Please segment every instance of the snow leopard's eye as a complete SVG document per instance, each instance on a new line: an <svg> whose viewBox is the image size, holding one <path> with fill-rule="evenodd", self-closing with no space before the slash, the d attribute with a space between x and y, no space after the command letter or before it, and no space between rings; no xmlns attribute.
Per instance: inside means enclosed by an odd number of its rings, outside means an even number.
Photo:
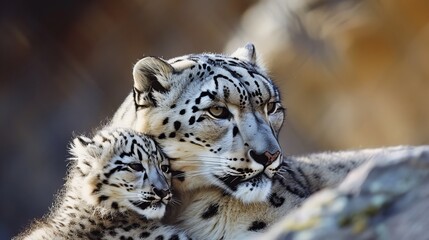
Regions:
<svg viewBox="0 0 429 240"><path fill-rule="evenodd" d="M144 169L142 164L140 163L131 163L127 165L129 166L128 167L133 170L135 171L142 172Z"/></svg>
<svg viewBox="0 0 429 240"><path fill-rule="evenodd" d="M266 108L267 114L271 114L275 112L276 112L278 106L277 102L269 102L266 106Z"/></svg>
<svg viewBox="0 0 429 240"><path fill-rule="evenodd" d="M226 107L217 106L213 106L215 107L212 107L207 110L210 115L215 118L222 119L226 119L230 117L232 115Z"/></svg>
<svg viewBox="0 0 429 240"><path fill-rule="evenodd" d="M170 173L170 169L168 165L161 165L161 170L165 173Z"/></svg>

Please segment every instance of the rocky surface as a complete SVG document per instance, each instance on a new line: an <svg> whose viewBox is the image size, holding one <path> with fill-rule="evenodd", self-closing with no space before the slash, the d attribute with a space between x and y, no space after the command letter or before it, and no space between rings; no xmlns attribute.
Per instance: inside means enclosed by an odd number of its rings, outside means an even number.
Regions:
<svg viewBox="0 0 429 240"><path fill-rule="evenodd" d="M267 234L266 239L383 239L429 239L427 227L429 226L429 183L429 146L421 146L405 151L395 152L376 158L350 173L343 183L334 189L326 189L309 198L304 204L282 220Z"/></svg>

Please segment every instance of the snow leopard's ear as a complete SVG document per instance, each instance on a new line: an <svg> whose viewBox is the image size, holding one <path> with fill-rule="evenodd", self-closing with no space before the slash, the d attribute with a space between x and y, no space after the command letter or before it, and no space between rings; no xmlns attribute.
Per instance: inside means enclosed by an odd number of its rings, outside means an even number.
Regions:
<svg viewBox="0 0 429 240"><path fill-rule="evenodd" d="M85 136L81 135L73 139L73 142L71 146L71 153L75 158L79 160L93 158L98 158L102 155L103 151L103 149L101 145L96 143L94 140Z"/></svg>
<svg viewBox="0 0 429 240"><path fill-rule="evenodd" d="M231 57L235 57L241 60L247 61L252 63L256 65L257 59L255 47L253 44L249 43L247 43L244 47L238 48L235 52L231 54Z"/></svg>
<svg viewBox="0 0 429 240"><path fill-rule="evenodd" d="M103 147L92 139L81 135L82 136L75 137L70 145L70 152L71 156L70 160L75 161L77 167L82 175L83 176L87 176L95 167L99 165L98 161L101 161L103 152Z"/></svg>
<svg viewBox="0 0 429 240"><path fill-rule="evenodd" d="M137 62L134 67L133 71L134 85L134 100L137 108L145 108L153 106L157 106L157 101L159 96L170 90L171 85L170 78L174 71L174 69L170 64L163 60L159 58L153 57L145 57Z"/></svg>

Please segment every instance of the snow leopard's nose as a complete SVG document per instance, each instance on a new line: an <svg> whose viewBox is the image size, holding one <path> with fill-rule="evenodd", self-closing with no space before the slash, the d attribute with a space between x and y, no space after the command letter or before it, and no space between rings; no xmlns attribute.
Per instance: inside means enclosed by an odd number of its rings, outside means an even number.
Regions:
<svg viewBox="0 0 429 240"><path fill-rule="evenodd" d="M275 153L271 153L267 151L261 154L256 153L254 150L250 150L249 153L250 157L258 163L266 167L267 166L268 166L276 160L280 155L280 151L276 151Z"/></svg>
<svg viewBox="0 0 429 240"><path fill-rule="evenodd" d="M169 195L170 193L169 189L161 189L153 188L154 193L162 199Z"/></svg>

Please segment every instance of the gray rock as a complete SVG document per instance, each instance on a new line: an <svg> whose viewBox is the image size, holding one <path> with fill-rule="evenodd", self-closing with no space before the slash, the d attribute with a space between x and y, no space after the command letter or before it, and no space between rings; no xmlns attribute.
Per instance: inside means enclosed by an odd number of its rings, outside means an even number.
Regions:
<svg viewBox="0 0 429 240"><path fill-rule="evenodd" d="M429 224L429 146L421 146L405 151L382 155L365 164L349 174L342 184L336 188L323 190L306 200L302 206L287 216L282 220L267 233L266 239L383 239L429 239L427 231Z"/></svg>

